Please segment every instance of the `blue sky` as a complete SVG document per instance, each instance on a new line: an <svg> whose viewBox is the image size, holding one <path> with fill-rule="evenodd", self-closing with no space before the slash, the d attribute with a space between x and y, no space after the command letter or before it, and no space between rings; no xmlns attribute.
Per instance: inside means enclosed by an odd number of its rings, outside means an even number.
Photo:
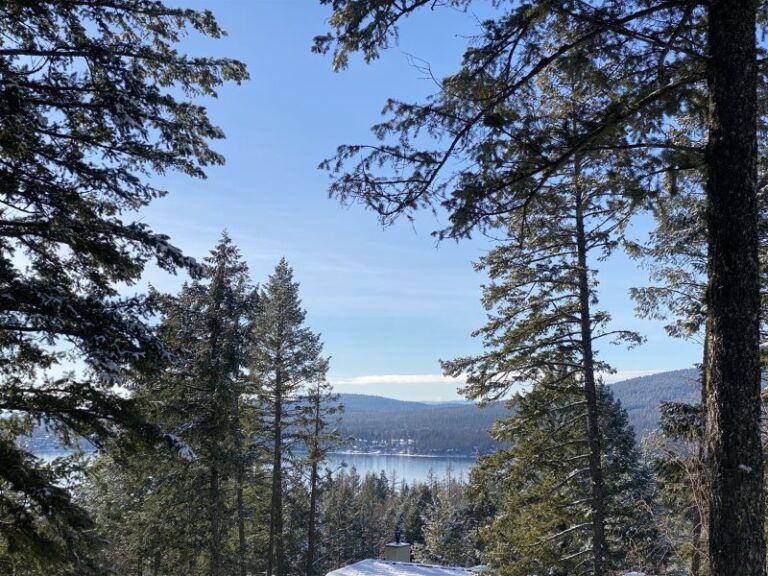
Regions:
<svg viewBox="0 0 768 576"><path fill-rule="evenodd" d="M434 83L412 65L413 56L429 63L438 78L454 70L476 17L447 9L424 13L403 26L399 45L368 66L354 58L348 71L333 73L330 58L310 53L313 36L325 32L329 11L312 0L186 0L174 4L212 9L230 36L218 41L188 36L181 49L198 55L226 55L246 62L252 79L240 87L228 86L221 90L219 99L205 102L215 123L223 128L228 139L214 145L228 159L225 166L211 169L205 182L173 175L163 180L170 193L142 212L142 220L168 235L190 256L203 257L226 228L243 253L255 281L263 281L283 255L294 268L311 328L322 333L326 353L332 357L330 378L339 390L418 400L456 399L456 383L441 378L438 361L479 351L479 344L468 335L484 323L484 313L479 302L482 277L470 265L488 248L484 240L436 243L429 233L442 223L426 211L412 224L403 222L382 230L373 214L356 206L344 207L327 197L328 177L316 167L342 143L371 142L369 126L378 121L386 97L418 101L436 90ZM634 319L626 289L646 283L645 274L619 255L604 265L600 284L602 305L611 311L617 326L639 330L649 338L647 344L630 352L611 346L601 352L624 376L687 367L698 360L697 346L668 339L658 324ZM160 289L175 290L182 279L150 272L147 278Z"/></svg>

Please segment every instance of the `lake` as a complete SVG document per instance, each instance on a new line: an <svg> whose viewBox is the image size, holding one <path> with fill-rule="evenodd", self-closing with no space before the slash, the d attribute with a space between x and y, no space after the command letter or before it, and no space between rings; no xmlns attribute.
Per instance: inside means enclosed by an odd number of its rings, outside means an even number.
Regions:
<svg viewBox="0 0 768 576"><path fill-rule="evenodd" d="M354 467L361 476L370 472L378 474L383 470L390 480L394 479L398 483L404 481L408 483L416 481L426 481L431 474L435 479L440 480L446 477L450 471L453 477L466 481L475 462L474 458L415 456L411 455L381 454L345 453L343 454L329 454L327 459L326 466L334 471L341 469L342 463L346 463L347 470Z"/></svg>
<svg viewBox="0 0 768 576"><path fill-rule="evenodd" d="M347 471L354 466L360 476L364 476L369 472L377 474L383 470L389 479L394 480L398 483L422 482L427 480L431 474L435 479L440 480L444 479L450 471L453 477L464 481L468 481L470 469L475 465L475 459L471 457L454 457L402 455L394 454L339 453L328 455L325 466L335 472L341 469L345 463ZM57 457L68 455L70 451L50 449L37 452L37 456L49 461Z"/></svg>

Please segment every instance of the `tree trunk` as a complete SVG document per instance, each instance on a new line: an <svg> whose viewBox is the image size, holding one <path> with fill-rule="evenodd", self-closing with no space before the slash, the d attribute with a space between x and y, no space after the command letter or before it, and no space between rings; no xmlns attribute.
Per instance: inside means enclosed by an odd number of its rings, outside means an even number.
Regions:
<svg viewBox="0 0 768 576"><path fill-rule="evenodd" d="M242 471L242 463L240 463L241 469L239 474L237 492L238 533L239 545L239 556L238 560L239 566L240 576L247 576L246 555L245 519L245 514L243 494L243 485L244 475Z"/></svg>
<svg viewBox="0 0 768 576"><path fill-rule="evenodd" d="M236 497L238 537L238 561L240 576L247 576L247 566L246 561L247 549L245 533L245 517L244 496L243 492L246 474L246 450L244 449L243 434L243 416L240 406L240 398L238 393L234 400L234 412L236 416L237 426L235 437L236 444L235 448L238 460L237 463L237 473L236 480L237 484Z"/></svg>
<svg viewBox="0 0 768 576"><path fill-rule="evenodd" d="M575 162L576 237L578 268L578 283L582 348L582 359L585 402L586 402L589 450L589 468L591 484L591 517L593 532L593 571L595 576L601 576L605 574L608 551L605 533L605 491L601 459L601 447L597 393L594 372L594 360L592 344L592 320L590 308L590 293L587 260L587 252L583 205L584 200L578 184L579 174L579 162L578 157Z"/></svg>
<svg viewBox="0 0 768 576"><path fill-rule="evenodd" d="M320 461L320 435L322 427L322 399L318 388L318 393L315 399L314 412L314 435L312 439L312 447L310 451L311 466L310 489L310 503L309 516L306 576L311 576L314 569L316 541L316 519L318 480L318 468Z"/></svg>
<svg viewBox="0 0 768 576"><path fill-rule="evenodd" d="M152 576L159 576L160 572L161 562L161 551L157 549L154 553Z"/></svg>
<svg viewBox="0 0 768 576"><path fill-rule="evenodd" d="M756 49L755 33L756 3L752 0L712 0L708 17L710 120L707 154L707 216L709 255L707 298L710 330L708 341L709 356L706 367L707 393L707 447L709 470L709 557L712 576L765 576L763 461L760 431L759 315L760 310L756 182Z"/></svg>
<svg viewBox="0 0 768 576"><path fill-rule="evenodd" d="M282 535L283 527L282 504L282 402L280 390L281 383L275 384L278 390L275 396L274 425L273 432L274 436L272 482L269 549L268 566L268 576L284 576L283 567L283 539Z"/></svg>
<svg viewBox="0 0 768 576"><path fill-rule="evenodd" d="M210 555L210 576L220 576L221 554L220 505L220 498L219 473L217 468L213 466L210 473L210 485L209 489L211 530Z"/></svg>
<svg viewBox="0 0 768 576"><path fill-rule="evenodd" d="M314 570L316 539L315 529L316 521L317 495L318 471L318 464L315 460L311 465L310 492L310 501L308 525L308 544L306 562L306 576L311 576Z"/></svg>

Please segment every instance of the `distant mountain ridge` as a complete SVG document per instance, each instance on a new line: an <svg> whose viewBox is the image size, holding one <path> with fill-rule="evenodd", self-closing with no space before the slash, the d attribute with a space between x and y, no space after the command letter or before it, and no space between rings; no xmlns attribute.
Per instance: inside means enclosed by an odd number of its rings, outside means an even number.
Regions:
<svg viewBox="0 0 768 576"><path fill-rule="evenodd" d="M493 451L498 445L488 434L496 421L510 415L504 403L498 403L482 408L470 403L457 403L431 404L401 401L374 396L340 394L340 401L345 407L342 417L340 429L343 437L351 439L346 448L361 451L375 452L453 455L468 455ZM379 409L383 405L390 406L390 410Z"/></svg>
<svg viewBox="0 0 768 576"><path fill-rule="evenodd" d="M490 438L489 432L495 422L509 415L509 411L502 402L483 408L468 403L451 403L437 404L396 400L389 398L356 394L340 394L340 400L345 406L341 427L343 436L354 439L352 445L360 450L399 451L418 453L463 454L484 453L498 448L498 444ZM677 402L696 403L701 400L698 369L689 368L628 379L610 385L611 389L627 411L629 420L639 441L657 429L660 402Z"/></svg>
<svg viewBox="0 0 768 576"><path fill-rule="evenodd" d="M347 412L396 412L425 409L433 406L429 403L423 402L407 401L371 395L346 393L339 394Z"/></svg>
<svg viewBox="0 0 768 576"><path fill-rule="evenodd" d="M505 403L500 402L481 408L472 403L460 402L433 403L408 401L363 394L340 394L340 401L345 406L340 427L343 437L351 439L343 448L371 452L395 452L440 455L470 455L489 452L498 449L499 445L488 434L495 422L510 415ZM694 368L663 372L618 382L609 386L625 408L638 440L645 438L657 428L660 402L675 402L698 403L701 395L698 370ZM43 428L39 428L24 443L29 450L37 454L60 452L55 437Z"/></svg>
<svg viewBox="0 0 768 576"><path fill-rule="evenodd" d="M663 402L680 402L693 404L701 402L701 390L699 369L694 368L662 372L656 374L629 379L614 383L610 387L627 412L631 424L638 439L644 438L658 427L659 405Z"/></svg>

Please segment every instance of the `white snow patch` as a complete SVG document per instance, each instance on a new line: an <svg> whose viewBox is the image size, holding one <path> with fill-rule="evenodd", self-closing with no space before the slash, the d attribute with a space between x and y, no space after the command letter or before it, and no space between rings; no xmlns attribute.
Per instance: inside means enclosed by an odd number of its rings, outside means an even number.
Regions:
<svg viewBox="0 0 768 576"><path fill-rule="evenodd" d="M367 559L329 572L327 576L471 576L483 570L450 566L442 566L412 563L386 561L375 559Z"/></svg>

